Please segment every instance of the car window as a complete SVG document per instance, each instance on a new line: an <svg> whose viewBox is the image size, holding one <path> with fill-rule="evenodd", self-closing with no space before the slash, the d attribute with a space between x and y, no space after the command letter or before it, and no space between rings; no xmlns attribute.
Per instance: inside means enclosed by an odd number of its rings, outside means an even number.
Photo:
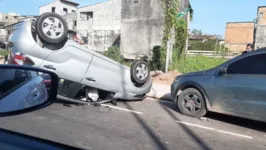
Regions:
<svg viewBox="0 0 266 150"><path fill-rule="evenodd" d="M228 74L265 74L266 76L266 54L257 54L259 55L255 55L247 57L246 57L233 63L229 65L227 70Z"/></svg>
<svg viewBox="0 0 266 150"><path fill-rule="evenodd" d="M15 70L6 69L8 70L2 69L1 68L0 77L0 99L5 95L12 91L12 90L16 88L27 81L27 79L26 72L23 70L17 70L13 69Z"/></svg>

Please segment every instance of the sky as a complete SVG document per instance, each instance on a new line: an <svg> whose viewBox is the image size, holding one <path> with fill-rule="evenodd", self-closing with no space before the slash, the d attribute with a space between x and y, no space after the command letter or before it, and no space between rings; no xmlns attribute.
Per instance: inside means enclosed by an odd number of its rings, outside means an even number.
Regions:
<svg viewBox="0 0 266 150"><path fill-rule="evenodd" d="M266 0L190 0L192 6L194 11L193 21L190 24L190 29L199 29L203 31L203 33L210 34L216 34L220 35L224 37L226 25L227 22L241 22L252 21L256 18L257 10L258 6L266 6Z"/></svg>
<svg viewBox="0 0 266 150"><path fill-rule="evenodd" d="M225 33L226 22L239 22L252 21L256 18L257 8L259 6L266 6L266 0L190 0L192 6L194 11L194 15L193 20L190 24L190 29L198 29L202 30L206 34L216 34L221 35L223 38ZM39 15L39 6L46 4L54 0L0 0L0 12L13 12L17 13L21 15ZM107 0L71 0L78 3L82 6L93 4L105 1Z"/></svg>

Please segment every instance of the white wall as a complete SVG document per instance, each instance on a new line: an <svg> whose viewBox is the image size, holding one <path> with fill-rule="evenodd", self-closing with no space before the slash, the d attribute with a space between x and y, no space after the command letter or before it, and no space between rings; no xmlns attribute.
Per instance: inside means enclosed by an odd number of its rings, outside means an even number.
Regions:
<svg viewBox="0 0 266 150"><path fill-rule="evenodd" d="M77 30L79 34L79 36L87 37L88 35L88 48L94 50L101 52L106 51L109 47L113 45L114 43L119 37L121 30L121 15L122 5L121 0L109 0L109 1L83 7L77 9ZM88 20L83 20L82 21L80 13L83 12L93 12L93 17Z"/></svg>
<svg viewBox="0 0 266 150"><path fill-rule="evenodd" d="M93 5L91 5L79 8L77 11L77 21L78 19L77 26L77 30L87 30L89 26L90 27L93 27L89 29L92 30L120 30L121 28L121 12L122 8L121 4L121 0L111 0L109 1ZM83 21L80 16L80 12L89 12L89 11L93 12L93 18L89 20Z"/></svg>
<svg viewBox="0 0 266 150"><path fill-rule="evenodd" d="M52 12L52 7L53 7L57 8L55 9L55 13L57 13L61 15L65 15L65 11L64 13L63 8L66 8L68 11L68 13L72 13L72 9L74 11L76 11L77 7L75 7L75 6L64 3L60 2L62 1L57 0L56 1L40 7L39 12L40 10L40 14L42 14L46 12Z"/></svg>

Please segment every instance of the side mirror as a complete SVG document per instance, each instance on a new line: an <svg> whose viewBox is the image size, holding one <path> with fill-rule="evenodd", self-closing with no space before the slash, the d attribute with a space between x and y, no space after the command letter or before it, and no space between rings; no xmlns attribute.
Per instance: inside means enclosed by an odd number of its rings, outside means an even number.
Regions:
<svg viewBox="0 0 266 150"><path fill-rule="evenodd" d="M222 76L226 74L227 72L227 68L223 67L221 67L220 69L219 67L218 74L218 75Z"/></svg>
<svg viewBox="0 0 266 150"><path fill-rule="evenodd" d="M56 99L58 84L58 77L55 73L41 69L32 67L12 65L0 65L0 116L4 116L11 115L19 113L24 113L30 110L41 108L52 102Z"/></svg>

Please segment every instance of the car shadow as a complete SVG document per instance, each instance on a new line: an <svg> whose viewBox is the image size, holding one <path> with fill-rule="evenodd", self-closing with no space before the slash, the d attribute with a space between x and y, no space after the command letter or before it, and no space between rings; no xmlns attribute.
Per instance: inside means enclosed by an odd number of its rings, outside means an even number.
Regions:
<svg viewBox="0 0 266 150"><path fill-rule="evenodd" d="M214 120L217 120L231 124L232 124L243 127L255 130L262 132L266 132L266 127L265 129L266 123L252 120L238 117L231 116L217 113L210 112L208 113L207 113L206 117Z"/></svg>
<svg viewBox="0 0 266 150"><path fill-rule="evenodd" d="M254 130L262 132L266 132L266 127L265 129L266 123L252 120L238 117L231 116L223 114L216 113L212 112L208 112L205 117L211 119L223 122L230 124L231 124ZM177 112L181 114L180 110L178 108L175 103L171 103L168 101L166 101L160 100L159 103L160 104Z"/></svg>
<svg viewBox="0 0 266 150"><path fill-rule="evenodd" d="M182 124L178 124L187 134L201 149L207 150L212 149L208 144L208 143L205 142L204 139L203 139L198 136L189 128L186 125ZM166 103L163 101L159 101L159 103L163 110L165 110L166 113L175 121L181 121L180 118L177 117L173 112L168 109L169 108L173 110L177 111L176 107L173 102L173 104L172 104L168 102Z"/></svg>

